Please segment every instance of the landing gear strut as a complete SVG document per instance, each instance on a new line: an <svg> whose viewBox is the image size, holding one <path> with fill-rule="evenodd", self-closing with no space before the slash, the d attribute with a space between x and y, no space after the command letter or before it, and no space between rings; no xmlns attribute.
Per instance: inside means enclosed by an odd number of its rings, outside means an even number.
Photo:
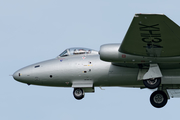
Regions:
<svg viewBox="0 0 180 120"><path fill-rule="evenodd" d="M150 101L153 106L157 108L160 108L165 106L167 102L167 98L168 100L166 93L162 91L158 90L158 91L153 92L150 97Z"/></svg>
<svg viewBox="0 0 180 120"><path fill-rule="evenodd" d="M79 88L74 88L73 94L74 96L77 100L82 100L80 99L84 98L84 93L83 89Z"/></svg>
<svg viewBox="0 0 180 120"><path fill-rule="evenodd" d="M158 87L161 83L161 78L157 78L153 79L143 80L144 85L148 88L150 89L154 89Z"/></svg>

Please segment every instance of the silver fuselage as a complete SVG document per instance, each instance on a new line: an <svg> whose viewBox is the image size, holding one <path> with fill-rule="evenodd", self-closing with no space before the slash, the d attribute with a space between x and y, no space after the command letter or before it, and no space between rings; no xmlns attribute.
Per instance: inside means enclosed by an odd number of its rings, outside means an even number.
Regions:
<svg viewBox="0 0 180 120"><path fill-rule="evenodd" d="M100 86L113 86L134 87L144 87L143 82L137 80L139 69L140 68L132 68L117 66L114 65L109 62L105 62L101 60L100 59L98 54L94 54L96 55L80 55L74 56L60 57L58 56L57 58L37 63L23 68L15 72L13 76L17 81L29 84L48 86L70 87L72 87L73 82L86 83L93 83L94 88L95 87ZM166 84L170 88L178 88L180 83L179 78L180 80L180 69L162 69L163 78L162 79L162 84Z"/></svg>

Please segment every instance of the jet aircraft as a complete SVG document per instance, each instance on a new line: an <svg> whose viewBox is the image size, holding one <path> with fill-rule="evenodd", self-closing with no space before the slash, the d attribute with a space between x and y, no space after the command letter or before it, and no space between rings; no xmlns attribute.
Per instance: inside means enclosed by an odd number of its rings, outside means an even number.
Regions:
<svg viewBox="0 0 180 120"><path fill-rule="evenodd" d="M110 86L128 87L156 89L150 96L150 102L154 107L159 108L165 106L167 102L170 97L179 97L180 90L178 91L180 88L180 27L166 16L163 14L135 14L130 26L121 44L106 44L101 46L99 51L94 50L86 48L69 48L67 49L54 59L49 60L33 64L23 68L17 71L13 74L13 78L18 81L23 83L37 85L46 86L69 87L73 87L73 94L76 99L79 100L83 98L86 92L94 92L94 87L112 87Z"/></svg>

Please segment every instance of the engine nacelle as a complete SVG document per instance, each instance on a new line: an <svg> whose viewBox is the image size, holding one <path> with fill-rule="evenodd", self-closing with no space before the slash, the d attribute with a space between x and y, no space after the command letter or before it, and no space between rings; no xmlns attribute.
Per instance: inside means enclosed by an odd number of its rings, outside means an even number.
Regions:
<svg viewBox="0 0 180 120"><path fill-rule="evenodd" d="M145 65L154 64L154 63L159 64L160 67L163 68L176 68L174 67L180 68L180 56L172 57L152 57L142 56L132 55L124 53L119 52L119 48L121 44L105 44L100 47L99 55L100 53L100 59L104 61L111 62L116 65L132 67L138 67L139 64Z"/></svg>
<svg viewBox="0 0 180 120"><path fill-rule="evenodd" d="M121 44L104 44L106 45L102 45L100 48L99 55L100 53L100 59L104 61L110 62L125 63L129 63L136 62L140 60L142 60L145 58L142 56L136 56L123 53L119 52L119 48Z"/></svg>
<svg viewBox="0 0 180 120"><path fill-rule="evenodd" d="M120 53L118 50L120 46L120 44L104 44L106 45L102 45L100 48L99 55L100 53L100 59L104 61L112 62L119 61L119 57Z"/></svg>
<svg viewBox="0 0 180 120"><path fill-rule="evenodd" d="M138 63L136 62L140 63L139 62L141 63L142 61L145 62L150 62L148 61L144 61L144 57L142 56L136 56L123 53L119 52L119 48L121 44L104 44L106 45L102 45L100 48L99 55L100 53L100 59L104 61L118 63Z"/></svg>

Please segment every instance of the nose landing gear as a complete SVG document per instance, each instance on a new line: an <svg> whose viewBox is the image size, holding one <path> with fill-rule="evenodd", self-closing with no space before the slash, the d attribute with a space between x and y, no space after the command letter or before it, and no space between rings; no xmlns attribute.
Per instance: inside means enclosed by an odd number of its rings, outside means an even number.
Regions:
<svg viewBox="0 0 180 120"><path fill-rule="evenodd" d="M77 100L80 100L85 97L83 96L85 95L83 89L79 88L74 88L73 94L74 96Z"/></svg>

